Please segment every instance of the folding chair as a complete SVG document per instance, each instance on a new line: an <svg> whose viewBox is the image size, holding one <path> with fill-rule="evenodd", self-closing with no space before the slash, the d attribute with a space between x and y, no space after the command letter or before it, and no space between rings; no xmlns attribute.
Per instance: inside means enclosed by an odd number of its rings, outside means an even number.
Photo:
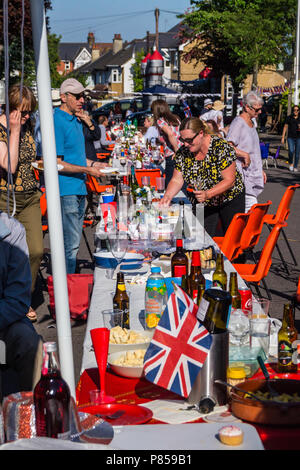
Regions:
<svg viewBox="0 0 300 470"><path fill-rule="evenodd" d="M262 143L262 142L260 143L261 157L263 161L263 166L267 165L266 166L267 170L268 168L268 164L269 148L270 144L268 143Z"/></svg>
<svg viewBox="0 0 300 470"><path fill-rule="evenodd" d="M265 278L269 271L270 267L272 263L272 255L279 236L281 231L283 227L287 225L286 223L282 223L278 222L273 228L266 241L258 262L254 264L233 264L233 266L240 275L244 281L254 284L258 295L260 297L259 285L261 281L270 300L272 299L271 295L266 283Z"/></svg>
<svg viewBox="0 0 300 470"><path fill-rule="evenodd" d="M231 261L237 257L241 250L241 239L243 231L245 228L250 214L248 213L245 214L241 213L239 214L235 214L224 236L225 237L214 237L213 239L217 244L229 261Z"/></svg>
<svg viewBox="0 0 300 470"><path fill-rule="evenodd" d="M270 231L274 225L280 222L282 223L287 221L290 214L290 206L296 189L300 187L300 184L296 184L288 187L283 195L278 207L276 214L269 214L265 215L264 219L264 223L266 224ZM292 258L295 266L299 265L298 264L288 240L284 230L282 228L282 234L284 238ZM280 251L278 244L276 244L277 250L279 254L287 272L289 275L289 270L286 262Z"/></svg>
<svg viewBox="0 0 300 470"><path fill-rule="evenodd" d="M94 192L98 194L105 192L107 188L114 188L114 186L112 185L101 185L98 181L96 177L89 175L87 175L86 182L87 187L90 189Z"/></svg>
<svg viewBox="0 0 300 470"><path fill-rule="evenodd" d="M253 205L249 211L248 210L249 216L248 221L244 230L241 237L240 244L240 254L245 252L250 253L255 263L257 259L254 253L254 247L258 244L259 240L262 230L265 216L272 202L270 200L265 203L260 203Z"/></svg>

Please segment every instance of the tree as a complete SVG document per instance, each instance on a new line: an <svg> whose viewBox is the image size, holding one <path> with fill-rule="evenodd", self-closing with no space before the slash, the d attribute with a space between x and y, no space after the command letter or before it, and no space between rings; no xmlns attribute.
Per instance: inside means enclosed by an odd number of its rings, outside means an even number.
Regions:
<svg viewBox="0 0 300 470"><path fill-rule="evenodd" d="M135 61L132 66L132 71L134 86L134 92L138 92L142 91L144 87L144 83L142 74L141 69L141 63L143 59L145 56L144 50L142 48L141 51L135 53Z"/></svg>
<svg viewBox="0 0 300 470"><path fill-rule="evenodd" d="M192 7L183 16L183 28L181 32L182 41L193 41L194 45L184 58L188 61L194 60L204 62L206 66L212 68L217 75L230 75L234 93L234 108L236 109L237 96L240 84L244 81L248 74L253 74L253 88L257 87L257 72L263 66L279 64L291 52L294 39L296 20L297 0L205 0L199 1L191 0Z"/></svg>

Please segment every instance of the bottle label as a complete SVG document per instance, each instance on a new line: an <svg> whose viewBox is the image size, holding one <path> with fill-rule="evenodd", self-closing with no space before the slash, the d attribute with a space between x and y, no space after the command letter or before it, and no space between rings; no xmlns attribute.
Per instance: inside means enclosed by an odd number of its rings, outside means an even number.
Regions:
<svg viewBox="0 0 300 470"><path fill-rule="evenodd" d="M121 292L126 291L126 287L125 284L118 284L118 290L123 291Z"/></svg>
<svg viewBox="0 0 300 470"><path fill-rule="evenodd" d="M206 299L202 297L199 307L196 317L202 322L203 322L208 308L209 307L209 303Z"/></svg>
<svg viewBox="0 0 300 470"><path fill-rule="evenodd" d="M178 265L176 266L175 264L174 269L174 277L183 277L181 276L186 275L186 266L184 265Z"/></svg>
<svg viewBox="0 0 300 470"><path fill-rule="evenodd" d="M216 288L219 289L224 290L224 286L222 282L216 279L217 280L213 280L212 287L212 288Z"/></svg>
<svg viewBox="0 0 300 470"><path fill-rule="evenodd" d="M287 366L293 363L292 359L293 359L294 352L298 349L293 347L293 346L290 342L286 341L283 340L278 343L278 361L281 365L286 366Z"/></svg>
<svg viewBox="0 0 300 470"><path fill-rule="evenodd" d="M146 292L153 291L163 295L166 293L166 285L164 279L148 279L146 285Z"/></svg>

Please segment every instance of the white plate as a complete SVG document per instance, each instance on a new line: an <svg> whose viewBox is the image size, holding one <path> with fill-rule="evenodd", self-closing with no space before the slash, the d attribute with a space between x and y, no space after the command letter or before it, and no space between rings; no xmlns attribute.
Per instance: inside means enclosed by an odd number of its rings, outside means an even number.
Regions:
<svg viewBox="0 0 300 470"><path fill-rule="evenodd" d="M114 427L114 437L112 443L113 446L121 450L200 450L264 450L262 442L254 426L244 423L234 423L244 431L244 440L242 444L238 446L231 446L222 444L218 438L218 432L223 425L219 423L186 423L178 425L159 424L143 426L137 425ZM147 407L147 403L143 403L143 406Z"/></svg>
<svg viewBox="0 0 300 470"><path fill-rule="evenodd" d="M100 170L101 173L108 174L116 172L119 173L119 172L118 168L104 168Z"/></svg>
<svg viewBox="0 0 300 470"><path fill-rule="evenodd" d="M38 162L32 162L31 165L36 169L40 171L44 171L44 167L40 168L38 165ZM64 168L63 165L59 164L57 164L57 168L59 172L60 171Z"/></svg>

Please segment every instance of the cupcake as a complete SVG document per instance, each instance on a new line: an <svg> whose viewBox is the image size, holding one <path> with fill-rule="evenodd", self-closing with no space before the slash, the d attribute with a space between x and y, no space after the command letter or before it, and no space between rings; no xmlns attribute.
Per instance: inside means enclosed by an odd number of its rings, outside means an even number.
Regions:
<svg viewBox="0 0 300 470"><path fill-rule="evenodd" d="M238 445L242 444L243 440L243 432L240 428L236 426L230 425L231 426L226 426L222 427L219 431L219 436L220 440L223 444L230 445Z"/></svg>

